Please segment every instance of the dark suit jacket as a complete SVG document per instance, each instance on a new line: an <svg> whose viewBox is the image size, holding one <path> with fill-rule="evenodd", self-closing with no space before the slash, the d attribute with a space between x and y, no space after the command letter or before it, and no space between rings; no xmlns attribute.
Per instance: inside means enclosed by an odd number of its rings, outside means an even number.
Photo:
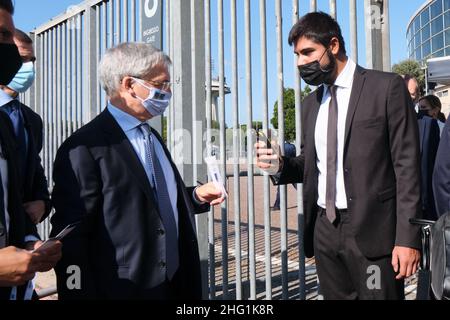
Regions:
<svg viewBox="0 0 450 320"><path fill-rule="evenodd" d="M437 151L440 139L440 131L439 126L436 120L430 117L421 110L418 115L418 121L420 142L421 164L421 181L422 209L424 213L424 218L430 220L437 220L437 216L435 208L435 204L432 187L432 178L436 156Z"/></svg>
<svg viewBox="0 0 450 320"><path fill-rule="evenodd" d="M56 268L59 299L165 299L159 290L165 281L165 270L161 265L166 255L163 224L145 170L127 137L110 113L106 110L97 117L66 140L58 151L54 166L54 191L52 197L56 212L52 219L52 235L56 234L68 224L80 220L83 224L63 241L62 258ZM176 167L172 161L172 165L178 186L179 240L180 262L180 296L189 299L201 299L200 265L194 218L194 213L209 211L209 205L199 207L193 203L193 188L186 188ZM68 278L67 267L75 264L81 268L81 290L67 290L66 283ZM161 138L153 131L163 145ZM170 157L167 148L165 153Z"/></svg>
<svg viewBox="0 0 450 320"><path fill-rule="evenodd" d="M446 213L450 212L450 118L446 121L446 125L442 133L441 139L436 158L433 177L433 187L435 199L437 215L440 216Z"/></svg>
<svg viewBox="0 0 450 320"><path fill-rule="evenodd" d="M28 149L26 163L26 172L22 176L24 188L24 202L43 200L45 203L46 210L44 215L41 220L42 222L48 216L51 210L51 204L48 189L48 185L43 166L39 155L42 149L43 131L43 126L41 117L30 108L23 104L21 104L21 109L24 119L24 124L28 134Z"/></svg>
<svg viewBox="0 0 450 320"><path fill-rule="evenodd" d="M23 249L25 245L25 236L30 235L38 236L36 227L31 221L24 211L22 205L23 201L22 189L20 184L17 153L17 146L11 122L7 114L0 112L0 141L2 148L2 152L1 156L7 160L8 170L8 211L10 218L9 232L7 235L4 217L0 217L0 249L10 246L15 246ZM9 295L11 291L11 287L2 287L0 290L0 299L9 299Z"/></svg>
<svg viewBox="0 0 450 320"><path fill-rule="evenodd" d="M420 217L421 211L420 201L419 145L417 121L410 98L402 78L397 75L364 69L358 66L355 72L345 129L344 162L344 178L349 212L352 216L351 221L358 246L365 256L371 258L391 255L394 245L420 248L419 229L409 224L409 219ZM316 164L315 133L316 121L324 89L321 87L305 99L302 106L302 141L301 156L294 158L284 158L284 165L278 183L286 184L303 182L305 223L304 238L306 255L311 258L314 254L313 245L313 232L318 209L318 169Z"/></svg>

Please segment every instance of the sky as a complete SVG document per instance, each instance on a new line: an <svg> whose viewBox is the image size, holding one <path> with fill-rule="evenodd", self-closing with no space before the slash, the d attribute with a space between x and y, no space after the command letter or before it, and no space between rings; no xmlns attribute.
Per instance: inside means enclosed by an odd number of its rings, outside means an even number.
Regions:
<svg viewBox="0 0 450 320"><path fill-rule="evenodd" d="M69 7L80 3L80 0L15 0L16 12L14 18L16 26L25 31L30 31L62 13ZM426 0L390 0L391 60L392 65L407 58L406 31L408 21L412 16ZM262 110L256 106L261 105L261 80L260 73L261 63L259 29L259 0L251 0L252 50L252 61L253 73L252 90L253 116L254 120L262 120ZM267 17L268 65L269 107L271 111L277 99L277 74L275 0L268 0L266 6ZM238 0L237 4L238 18L238 37L238 52L239 98L240 122L245 123L247 116L247 98L245 72L244 25L244 1ZM283 0L283 51L285 87L293 87L295 74L294 57L287 43L288 34L292 24L292 0ZM225 73L227 84L231 87L231 38L229 34L230 30L230 5L228 0L224 0L225 60ZM344 37L346 41L347 52L351 53L348 0L337 0L337 7L338 22L341 26ZM216 0L211 0L212 46L212 55L214 62L213 76L217 76L218 70L217 9ZM357 0L358 26L359 64L365 66L365 39L363 15L363 0ZM227 95L226 100L226 121L229 126L232 122L233 115L231 111L231 95ZM310 0L300 0L300 15L308 13ZM329 0L318 0L318 10L329 12Z"/></svg>

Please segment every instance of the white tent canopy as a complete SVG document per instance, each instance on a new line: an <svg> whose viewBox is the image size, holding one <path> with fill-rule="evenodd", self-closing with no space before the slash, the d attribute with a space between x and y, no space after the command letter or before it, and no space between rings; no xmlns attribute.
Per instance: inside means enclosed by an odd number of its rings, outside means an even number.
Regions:
<svg viewBox="0 0 450 320"><path fill-rule="evenodd" d="M428 66L427 70L428 82L432 82L444 85L450 85L450 56L446 56L448 57L436 58L427 60L427 66Z"/></svg>

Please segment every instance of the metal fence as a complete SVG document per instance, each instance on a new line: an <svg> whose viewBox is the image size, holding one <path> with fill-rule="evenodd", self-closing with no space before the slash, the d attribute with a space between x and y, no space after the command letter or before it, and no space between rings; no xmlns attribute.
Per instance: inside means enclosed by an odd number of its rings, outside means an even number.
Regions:
<svg viewBox="0 0 450 320"><path fill-rule="evenodd" d="M187 185L208 180L202 157L217 148L222 176L226 177L230 197L220 208L212 209L209 214L197 217L199 243L202 262L204 297L211 299L305 299L315 286L306 284L314 274L313 261L305 261L302 239L303 220L301 184L296 191L289 190L294 196L288 202L286 185L280 188L280 210L277 214L269 208L275 191L268 178L253 167L253 149L254 131L248 130L242 135L242 124L251 129L254 119L262 120L262 129L267 135L270 128L270 106L275 100L278 105L278 140L283 153L285 132L284 105L284 87L291 86L295 91L296 148L300 151L300 132L301 84L292 49L287 46L287 31L298 19L300 11L327 10L317 6L317 1L313 0L301 8L301 1L261 0L164 0L163 49L172 57L173 100L167 114L167 143ZM37 78L33 87L24 97L25 103L31 106L42 116L44 124L44 145L42 159L51 190L53 163L59 145L76 130L96 116L106 105L107 100L97 81L97 63L106 49L123 41L139 41L141 37L141 12L148 1L128 0L89 0L71 8L66 12L33 31L37 60ZM387 70L391 61L382 53L388 49L388 18L387 1L365 0L367 66ZM348 8L350 23L351 57L358 62L357 11L357 0L348 0ZM49 231L49 221L38 226L42 235L47 238ZM329 13L338 18L336 1L330 0ZM212 104L217 97L216 123L212 121ZM246 152L242 153L242 141L246 137ZM219 125L216 131L211 130L214 124ZM227 129L233 137L227 140ZM162 120L154 122L157 128ZM295 204L288 209L287 202ZM228 88L226 78L231 82ZM231 91L230 99L225 97Z"/></svg>

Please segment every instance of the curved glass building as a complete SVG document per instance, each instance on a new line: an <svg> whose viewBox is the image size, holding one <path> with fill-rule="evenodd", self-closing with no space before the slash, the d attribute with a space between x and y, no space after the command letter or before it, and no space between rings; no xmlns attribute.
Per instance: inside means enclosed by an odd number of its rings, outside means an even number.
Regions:
<svg viewBox="0 0 450 320"><path fill-rule="evenodd" d="M407 38L409 57L424 64L426 59L446 56L450 56L450 0L429 0L421 7L411 19L407 28Z"/></svg>

